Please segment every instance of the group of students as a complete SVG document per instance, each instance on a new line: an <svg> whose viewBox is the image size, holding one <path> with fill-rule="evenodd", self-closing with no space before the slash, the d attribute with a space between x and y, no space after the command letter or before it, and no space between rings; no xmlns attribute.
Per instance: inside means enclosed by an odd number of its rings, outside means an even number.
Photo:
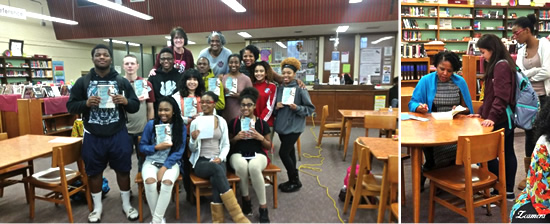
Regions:
<svg viewBox="0 0 550 224"><path fill-rule="evenodd" d="M547 149L550 139L549 127L550 123L550 104L546 103L550 90L550 42L545 38L537 39L535 35L537 22L536 16L532 14L525 17L521 17L514 21L512 30L514 39L524 46L518 52L515 62L498 36L491 34L485 34L476 42L484 60L485 73L483 77L484 84L483 93L483 102L480 108L474 112L467 84L463 78L455 73L462 67L459 56L452 52L440 52L435 57L436 71L425 76L418 82L408 106L411 112L425 113L450 111L460 104L468 108L463 113L471 117L479 117L483 119L481 125L485 127L493 127L493 131L505 128L505 143L506 183L507 199L516 202L510 214L511 221L525 221L526 214L540 215L535 221L550 221L550 215L545 217L544 214L550 214L550 196L545 189L549 189L550 173L549 165L550 161ZM514 133L515 125L507 116L506 107L514 108L517 81L515 73L519 71L523 72L529 79L539 98L541 109L535 121L533 130L526 131L525 142L525 170L527 177L522 186L518 186L523 190L516 199L514 190L517 167L517 161L514 149ZM423 167L424 171L450 166L454 163L456 152L456 145L447 145L434 148L423 148L426 160ZM488 162L489 170L498 175L498 160Z"/></svg>
<svg viewBox="0 0 550 224"><path fill-rule="evenodd" d="M146 82L149 99L138 98L134 91L136 80L143 80L136 75L139 65L135 56L129 54L123 58L124 78L113 69L110 49L104 45L97 45L91 52L94 66L86 76L78 79L73 87L67 106L70 113L82 114L85 131L82 152L90 185L94 208L88 217L88 222L100 222L102 213L101 192L101 183L104 170L108 164L115 170L121 193L123 211L130 221L138 218L138 211L129 204L130 186L131 155L134 148L146 156L138 158L138 169L142 174L145 185L145 194L151 213L153 223L165 223L164 215L170 199L173 185L181 172L189 201L191 193L189 173L192 169L197 176L211 180L213 193L211 208L213 222L224 222L224 206L227 208L234 222L250 222L247 217L253 214L249 191L249 177L259 201L259 222L269 222L264 181L262 172L270 161L267 151L272 148L273 132L277 132L281 141L279 154L288 174L288 181L279 185L282 192L295 192L301 188L296 162L294 145L305 127L305 117L312 114L315 108L302 82L296 79L296 73L301 67L300 61L295 58L287 58L281 62L282 74L276 74L266 61L258 61L259 49L250 44L237 55L224 48L225 39L221 33L213 32L208 38L209 48L203 50L195 65L192 53L184 47L187 43L187 36L181 27L176 27L171 32L172 47L163 48L158 55L155 66ZM113 85L116 93L111 98L116 107L112 108L100 108L101 98L96 94L97 85ZM242 196L242 206L238 203L226 177L226 161L241 180L239 185ZM171 132L171 142L156 142L157 125L169 124ZM294 102L283 104L282 98L286 91L293 92ZM190 157L185 154L186 148L190 150Z"/></svg>

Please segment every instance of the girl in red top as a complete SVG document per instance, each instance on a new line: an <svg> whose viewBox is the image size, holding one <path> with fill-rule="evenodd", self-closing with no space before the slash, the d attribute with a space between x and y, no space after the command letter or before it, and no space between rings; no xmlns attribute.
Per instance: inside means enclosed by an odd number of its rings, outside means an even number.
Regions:
<svg viewBox="0 0 550 224"><path fill-rule="evenodd" d="M259 96L256 103L255 116L259 117L268 123L270 127L273 127L273 122L274 118L273 113L275 103L276 95L276 86L273 82L273 70L267 62L263 61L259 61L252 66L254 74L251 78L253 85L259 92Z"/></svg>

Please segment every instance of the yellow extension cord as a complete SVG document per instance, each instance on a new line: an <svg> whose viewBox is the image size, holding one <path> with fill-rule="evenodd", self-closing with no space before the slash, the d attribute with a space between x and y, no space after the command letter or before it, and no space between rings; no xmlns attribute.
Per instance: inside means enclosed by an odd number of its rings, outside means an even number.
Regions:
<svg viewBox="0 0 550 224"><path fill-rule="evenodd" d="M345 223L344 222L341 217L338 207L336 205L336 201L330 196L328 187L324 185L322 185L320 181L319 176L303 170L301 169L308 169L313 171L322 172L322 169L318 167L322 166L325 159L322 155L321 153L323 149L322 148L322 143L320 144L321 145L314 147L319 149L317 155L312 155L307 153L303 153L304 158L319 158L321 163L317 164L303 164L299 166L298 170L301 172L316 178L319 186L325 189L326 189L326 193L329 199L332 200L334 208L335 208L338 215L338 217L341 223ZM313 116L312 119L312 127L310 127L310 130L316 142L318 141L318 136L316 136L314 132L315 124Z"/></svg>

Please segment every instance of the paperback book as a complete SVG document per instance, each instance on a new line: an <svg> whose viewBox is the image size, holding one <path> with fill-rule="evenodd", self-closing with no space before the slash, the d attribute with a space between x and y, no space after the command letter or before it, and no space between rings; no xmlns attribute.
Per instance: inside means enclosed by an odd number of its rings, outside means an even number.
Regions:
<svg viewBox="0 0 550 224"><path fill-rule="evenodd" d="M187 97L185 98L184 99L184 117L191 117L197 114L197 99L194 97Z"/></svg>
<svg viewBox="0 0 550 224"><path fill-rule="evenodd" d="M145 80L135 80L134 83L134 88L136 95L140 101L147 100L145 99L149 99L149 91L147 83Z"/></svg>
<svg viewBox="0 0 550 224"><path fill-rule="evenodd" d="M101 99L100 98L99 108L115 108L115 105L111 97L115 95L115 92L114 85L97 85L97 97L98 95Z"/></svg>
<svg viewBox="0 0 550 224"><path fill-rule="evenodd" d="M231 77L228 77L225 84L227 88L230 91L226 94L236 94L237 92L237 84L238 80Z"/></svg>
<svg viewBox="0 0 550 224"><path fill-rule="evenodd" d="M209 78L208 81L208 90L206 91L211 91L218 95L219 97L220 93L220 83L221 85L220 79L216 78Z"/></svg>
<svg viewBox="0 0 550 224"><path fill-rule="evenodd" d="M156 143L157 145L164 142L165 143L173 144L171 139L172 139L171 135L172 135L171 131L171 127L170 124L157 124L159 125L155 125L156 141Z"/></svg>
<svg viewBox="0 0 550 224"><path fill-rule="evenodd" d="M289 105L294 103L294 101L296 89L295 87L286 87L283 89L282 104Z"/></svg>
<svg viewBox="0 0 550 224"><path fill-rule="evenodd" d="M33 89L33 93L35 98L44 98L44 94L42 94L42 90L40 86L34 86Z"/></svg>

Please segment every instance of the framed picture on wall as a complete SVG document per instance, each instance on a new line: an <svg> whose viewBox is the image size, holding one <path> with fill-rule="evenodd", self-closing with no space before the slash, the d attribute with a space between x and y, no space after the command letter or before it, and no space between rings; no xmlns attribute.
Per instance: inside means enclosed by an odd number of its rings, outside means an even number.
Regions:
<svg viewBox="0 0 550 224"><path fill-rule="evenodd" d="M9 48L12 53L12 56L23 56L23 47L24 41L20 40L18 40L10 39L9 44Z"/></svg>

